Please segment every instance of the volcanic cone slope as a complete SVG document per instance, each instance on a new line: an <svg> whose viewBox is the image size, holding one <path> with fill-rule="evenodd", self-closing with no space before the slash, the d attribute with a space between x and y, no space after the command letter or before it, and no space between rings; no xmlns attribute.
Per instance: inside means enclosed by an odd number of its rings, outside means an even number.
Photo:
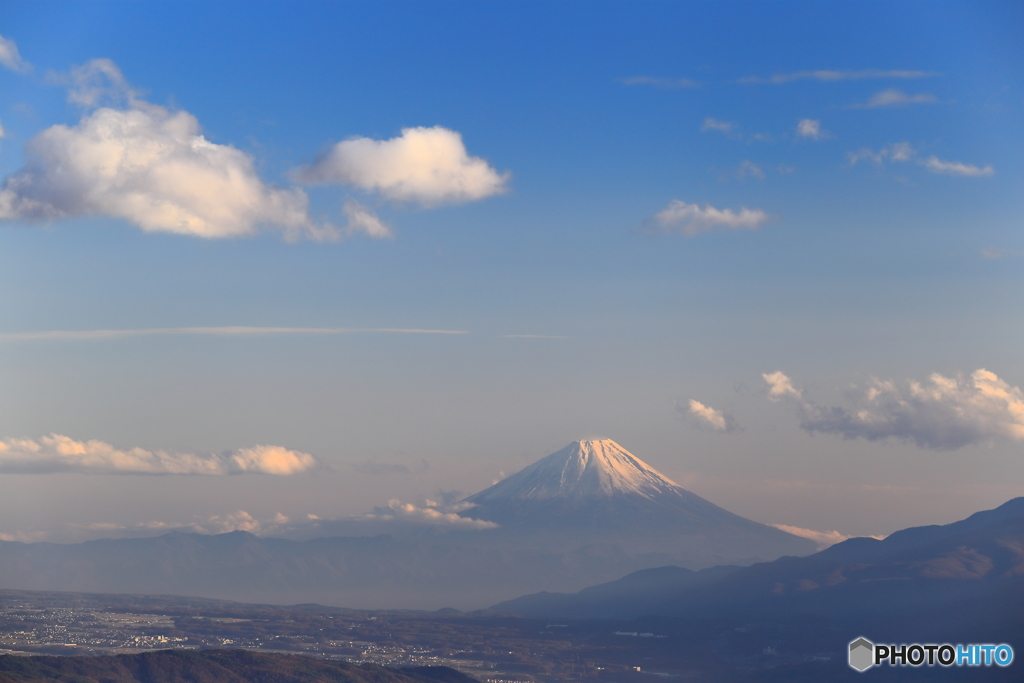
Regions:
<svg viewBox="0 0 1024 683"><path fill-rule="evenodd" d="M686 490L612 440L581 440L573 443L465 500L475 506L462 514L499 523L505 534L557 538L570 533L575 541L612 542L629 553L650 552L669 555L690 565L707 566L707 562L751 562L789 554L804 555L816 550L812 542L736 515Z"/></svg>

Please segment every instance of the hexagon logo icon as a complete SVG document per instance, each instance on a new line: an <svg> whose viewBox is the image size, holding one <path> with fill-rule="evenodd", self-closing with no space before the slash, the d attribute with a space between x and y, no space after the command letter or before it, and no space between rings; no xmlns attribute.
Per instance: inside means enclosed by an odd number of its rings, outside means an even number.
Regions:
<svg viewBox="0 0 1024 683"><path fill-rule="evenodd" d="M862 637L861 637L849 644L849 665L861 673L873 665L874 655L874 644Z"/></svg>

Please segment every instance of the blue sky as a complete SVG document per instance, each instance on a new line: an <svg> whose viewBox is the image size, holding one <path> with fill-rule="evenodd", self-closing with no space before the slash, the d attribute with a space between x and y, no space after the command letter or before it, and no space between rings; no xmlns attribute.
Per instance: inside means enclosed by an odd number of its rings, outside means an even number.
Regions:
<svg viewBox="0 0 1024 683"><path fill-rule="evenodd" d="M760 521L849 534L881 534L913 524L949 521L1024 493L1024 365L1022 361L1024 10L1016 3L314 3L94 3L0 2L0 217L0 504L2 537L70 539L192 524L214 531L235 526L270 532L275 517L358 515L393 498L421 505L439 490L474 491L577 438L610 437L701 496ZM111 149L134 153L153 144L154 156L106 183L98 169ZM209 169L239 182L221 187L204 180Z"/></svg>

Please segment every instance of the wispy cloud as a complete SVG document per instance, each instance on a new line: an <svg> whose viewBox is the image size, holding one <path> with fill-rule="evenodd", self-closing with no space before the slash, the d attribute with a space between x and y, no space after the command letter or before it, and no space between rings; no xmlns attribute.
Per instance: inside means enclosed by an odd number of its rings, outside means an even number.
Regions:
<svg viewBox="0 0 1024 683"><path fill-rule="evenodd" d="M848 152L847 157L851 166L863 161L869 161L877 165L881 165L885 162L907 162L916 160L916 163L930 172L938 174L971 177L982 177L995 175L995 171L991 165L981 167L961 162L945 161L933 155L925 159L918 159L916 150L907 142L892 144L877 151L867 148L863 148L855 152Z"/></svg>
<svg viewBox="0 0 1024 683"><path fill-rule="evenodd" d="M702 84L696 81L686 78L673 78L642 76L633 76L635 77L619 78L619 82L627 86L645 85L661 89L699 88Z"/></svg>
<svg viewBox="0 0 1024 683"><path fill-rule="evenodd" d="M686 402L675 401L675 406L677 411L682 414L685 420L696 427L718 432L731 433L739 430L732 415L728 414L721 410L713 408L694 399L690 399Z"/></svg>
<svg viewBox="0 0 1024 683"><path fill-rule="evenodd" d="M31 70L32 66L21 57L17 46L14 41L3 36L0 36L0 66L18 73L25 73Z"/></svg>
<svg viewBox="0 0 1024 683"><path fill-rule="evenodd" d="M347 232L368 232L365 225L350 225L347 231L310 219L307 196L302 189L271 187L259 178L252 158L236 148L210 142L201 134L198 120L186 111L174 111L142 101L111 60L94 60L68 75L68 100L87 108L87 112L75 126L54 125L30 139L25 149L26 165L5 179L0 187L0 219L42 221L85 216L106 216L124 220L148 232L166 232L212 239L254 235L263 226L281 230L287 239L337 240Z"/></svg>
<svg viewBox="0 0 1024 683"><path fill-rule="evenodd" d="M744 160L739 164L736 174L737 179L742 180L751 177L761 180L765 179L765 174L762 168L749 160Z"/></svg>
<svg viewBox="0 0 1024 683"><path fill-rule="evenodd" d="M989 176L994 175L994 168L990 165L980 167L973 165L960 162L943 161L934 156L932 156L920 163L927 169L934 173L940 174L972 177Z"/></svg>
<svg viewBox="0 0 1024 683"><path fill-rule="evenodd" d="M370 333L419 334L454 335L469 334L469 331L407 328L327 328L226 326L221 327L146 328L140 329L57 330L10 333L0 333L0 341L31 341L48 340L81 341L110 339L139 336L176 335L237 336L281 335L326 335Z"/></svg>
<svg viewBox="0 0 1024 683"><path fill-rule="evenodd" d="M886 70L869 69L865 70L808 70L782 74L776 74L769 77L752 76L739 79L738 83L747 84L782 84L802 80L811 80L825 82L834 82L852 80L885 79L917 79L938 76L937 72L932 72L912 70Z"/></svg>
<svg viewBox="0 0 1024 683"><path fill-rule="evenodd" d="M918 447L940 450L954 450L962 447L1001 439L1015 441L1024 441L1024 392L985 369L978 369L968 377L946 377L938 373L932 374L927 382L909 381L905 390L892 381L872 378L865 387L852 387L847 393L848 408L823 406L806 398L783 372L765 373L763 377L769 387L768 398L775 401L786 401L796 406L802 428L810 433L818 432L836 434L848 439L862 438L873 441L892 438L914 442Z"/></svg>
<svg viewBox="0 0 1024 683"><path fill-rule="evenodd" d="M901 142L892 144L875 151L868 148L863 148L855 152L848 152L847 157L851 166L855 165L861 161L870 161L876 165L880 165L886 161L904 162L912 160L916 156L916 152L910 144L906 142Z"/></svg>
<svg viewBox="0 0 1024 683"><path fill-rule="evenodd" d="M799 137L814 140L821 140L830 137L826 132L822 130L820 121L811 119L801 119L797 125L796 132Z"/></svg>
<svg viewBox="0 0 1024 683"><path fill-rule="evenodd" d="M819 531L793 526L781 524L769 524L773 527L791 534L811 540L818 544L818 551L822 550L835 544L849 539L851 537L836 531Z"/></svg>
<svg viewBox="0 0 1024 683"><path fill-rule="evenodd" d="M500 338L507 338L536 339L567 339L568 337L560 335L551 335L529 334L509 334L505 335L500 335Z"/></svg>
<svg viewBox="0 0 1024 683"><path fill-rule="evenodd" d="M729 133L736 127L736 123L717 120L711 117L706 117L700 129L702 132L711 130L725 133Z"/></svg>
<svg viewBox="0 0 1024 683"><path fill-rule="evenodd" d="M291 475L318 467L318 461L311 455L279 446L261 445L220 454L200 454L138 448L120 449L100 440L77 441L64 435L52 434L46 437L9 439L0 442L0 473L43 474L65 472L89 474L204 475L222 475L251 473L281 475Z"/></svg>
<svg viewBox="0 0 1024 683"><path fill-rule="evenodd" d="M357 137L337 143L314 163L296 170L292 175L303 183L349 185L371 192L375 192L390 200L415 203L425 207L447 204L459 204L478 200L506 192L510 173L497 173L483 158L468 155L460 133L439 126L402 129L401 136L387 140L375 140L363 137Z"/></svg>
<svg viewBox="0 0 1024 683"><path fill-rule="evenodd" d="M650 233L677 234L692 236L702 233L727 230L756 229L768 221L769 217L764 210L741 207L739 211L728 209L719 209L709 205L702 207L696 204L688 204L679 200L672 200L665 209L646 219L641 226L641 231Z"/></svg>
<svg viewBox="0 0 1024 683"><path fill-rule="evenodd" d="M898 89L888 89L876 93L865 103L848 105L847 108L854 109L865 109L895 107L904 107L916 104L929 104L937 102L937 98L933 95L928 93L921 93L909 95Z"/></svg>

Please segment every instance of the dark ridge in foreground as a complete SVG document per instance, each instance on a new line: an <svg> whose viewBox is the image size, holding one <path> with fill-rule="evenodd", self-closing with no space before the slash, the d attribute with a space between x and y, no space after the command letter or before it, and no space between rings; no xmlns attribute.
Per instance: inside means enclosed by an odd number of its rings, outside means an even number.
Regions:
<svg viewBox="0 0 1024 683"><path fill-rule="evenodd" d="M371 664L356 665L345 662L315 659L297 655L254 652L246 650L218 650L196 651L165 650L131 655L62 657L58 656L0 656L0 683L32 683L41 682L80 683L278 683L336 682L341 683L479 683L474 679L448 667L419 667L397 670Z"/></svg>

